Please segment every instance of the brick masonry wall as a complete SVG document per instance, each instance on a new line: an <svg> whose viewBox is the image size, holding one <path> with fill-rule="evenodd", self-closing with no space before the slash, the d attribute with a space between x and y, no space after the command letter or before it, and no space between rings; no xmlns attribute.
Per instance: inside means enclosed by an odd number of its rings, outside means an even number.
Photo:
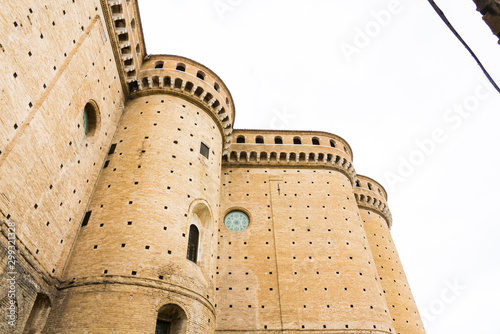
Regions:
<svg viewBox="0 0 500 334"><path fill-rule="evenodd" d="M92 212L87 226L82 226L65 273L65 280L70 282L68 288L82 284L101 284L119 281L129 285L146 284L152 288L151 294L156 294L155 289L167 289L182 295L187 295L193 300L184 303L189 319L208 320L206 314L212 312L215 298L213 278L215 267L216 236L215 232L218 216L222 139L220 131L210 116L203 110L179 97L161 94L155 94L134 99L128 103L113 141L116 146L115 151L108 156L88 209ZM54 319L71 317L75 328L85 328L93 333L103 324L87 320L102 311L95 309L82 309L77 313L73 308L63 307L54 312ZM133 323L133 319L125 312L107 320L109 330L127 330L140 332L145 325ZM200 231L200 247L196 264L186 258L190 224L195 224ZM95 298L100 298L111 307L120 308L122 295L96 293ZM68 293L60 305L77 304L81 294ZM63 320L50 326L49 332L59 333L68 330ZM201 142L205 143L210 149L208 158L199 153ZM155 317L149 320L153 325L157 322ZM205 311L196 304L204 304Z"/></svg>
<svg viewBox="0 0 500 334"><path fill-rule="evenodd" d="M0 108L0 212L2 219L15 222L19 251L19 293L17 299L19 310L19 320L15 328L6 327L3 305L1 310L0 331L21 332L38 292L43 292L53 299L53 287L60 278L79 225L122 111L124 99L112 50L103 20L100 3L96 1L69 1L28 1L6 2L2 4L2 19L0 23L0 63L2 67L0 78L2 89ZM92 100L98 106L100 116L97 132L91 137L85 136L83 128L83 111L85 104ZM2 266L0 298L5 298L6 267Z"/></svg>
<svg viewBox="0 0 500 334"><path fill-rule="evenodd" d="M215 325L214 313L203 303L177 291L172 291L163 284L153 284L145 287L145 282L137 280L126 284L112 283L74 287L70 289L61 290L60 297L54 303L53 310L50 315L44 334L68 334L73 333L96 334L151 334L155 332L156 321L159 308L163 305L172 303L181 307L186 313L188 317L187 321L186 334L213 333Z"/></svg>
<svg viewBox="0 0 500 334"><path fill-rule="evenodd" d="M15 223L6 221L0 221L1 226L0 243L0 267L2 270L0 289L0 308L1 312L0 329L0 333L21 333L30 313L38 293L42 293L48 296L53 300L57 293L56 289L48 277L35 271L33 267L34 258L18 239L15 254L16 260L14 262L9 262L8 253L8 234L15 230ZM11 308L11 299L8 294L14 294L14 309L12 309L15 318L9 317ZM14 319L13 326L8 323ZM10 282L14 283L12 289ZM13 265L14 268L9 267Z"/></svg>
<svg viewBox="0 0 500 334"><path fill-rule="evenodd" d="M405 334L409 333L416 334L425 333L425 331L406 276L388 227L387 222L382 216L375 212L365 209L360 209L361 215L369 243L372 250L380 282L384 290L384 294L395 329L397 334Z"/></svg>
<svg viewBox="0 0 500 334"><path fill-rule="evenodd" d="M222 218L219 224L217 275L217 330L222 333L238 331L274 331L284 329L288 331L357 331L394 332L363 227L350 181L345 175L337 171L325 169L255 168L223 166L221 218L235 207L247 210L251 218L250 226L242 232L231 232L224 225Z"/></svg>

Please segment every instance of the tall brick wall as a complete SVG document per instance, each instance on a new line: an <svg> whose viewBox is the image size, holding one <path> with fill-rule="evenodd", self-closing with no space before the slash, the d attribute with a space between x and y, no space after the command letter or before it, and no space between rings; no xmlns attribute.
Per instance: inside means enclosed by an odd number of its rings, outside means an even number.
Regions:
<svg viewBox="0 0 500 334"><path fill-rule="evenodd" d="M164 305L152 303L145 309L147 295L163 296L162 304L170 300L163 290L187 296L183 302L189 320L188 333L199 333L193 328L201 321L204 327L214 323L213 304L215 299L213 277L215 269L216 237L215 231L218 214L222 141L221 132L207 112L184 99L167 94L155 94L136 98L128 103L113 142L117 147L108 156L88 209L92 212L87 225L82 226L65 273L66 291L59 302L62 307L53 311L56 317L50 326L49 333L67 333L83 328L93 332L99 329L121 333L139 333L156 324L156 312L146 312ZM79 300L92 303L92 299L101 299L107 308L121 308L121 300L128 300L129 310L100 321L89 320L100 316L102 309L78 309ZM197 264L186 258L190 224L195 224L200 231L200 244ZM105 285L122 285L120 292L106 293ZM208 159L199 152L202 142L210 148ZM90 289L84 294L80 285L95 284L95 292ZM69 323L60 319L73 319ZM138 285L143 287L136 292Z"/></svg>
<svg viewBox="0 0 500 334"><path fill-rule="evenodd" d="M238 331L307 331L374 332L394 332L371 252L359 213L350 177L336 169L332 161L326 162L315 154L308 163L284 159L280 161L263 159L259 162L248 159L250 151L269 150L279 156L279 152L321 150L325 156L345 153L340 140L335 138L338 148L333 148L329 142L329 138L319 135L320 145L311 146L311 135L302 135L302 146L291 144L292 134L284 133L273 133L283 138L284 145L273 145L274 136L268 134L263 145L255 145L253 138L245 130L235 132L235 137L242 133L246 135L246 143L239 146L241 150L248 151L242 160L241 154L235 153L240 162L231 160L224 165L222 182L221 217L234 209L244 209L252 218L248 228L241 232L232 232L225 227L222 218L219 224L217 275L217 331L223 333Z"/></svg>
<svg viewBox="0 0 500 334"><path fill-rule="evenodd" d="M366 234L375 262L376 268L394 327L397 334L414 333L426 333L400 259L395 245L390 232L388 216L379 210L375 203L380 203L387 206L385 192L376 190L383 189L380 185L370 178L358 175L359 180L358 185L355 189L357 199L360 206L360 212ZM370 197L370 201L360 200L360 196Z"/></svg>
<svg viewBox="0 0 500 334"><path fill-rule="evenodd" d="M0 119L0 209L2 220L16 223L17 248L17 290L18 320L15 328L6 324L3 317L6 304L6 284L0 284L1 312L0 331L21 333L37 294L43 292L53 299L55 286L59 280L81 219L86 207L122 110L124 99L113 54L99 1L19 1L2 3L2 19L0 23L0 63L2 67L0 78L2 89ZM83 127L83 109L88 101L94 101L100 115L97 130L91 138L85 135ZM2 283L6 280L5 266L3 266Z"/></svg>

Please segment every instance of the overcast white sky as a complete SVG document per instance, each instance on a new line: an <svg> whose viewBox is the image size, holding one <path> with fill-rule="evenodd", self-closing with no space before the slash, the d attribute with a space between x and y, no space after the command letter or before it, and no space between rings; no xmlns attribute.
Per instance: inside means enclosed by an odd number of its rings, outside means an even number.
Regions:
<svg viewBox="0 0 500 334"><path fill-rule="evenodd" d="M322 130L340 135L353 147L355 171L380 181L389 192L389 203L394 219L392 232L415 297L429 334L500 334L497 319L500 313L500 229L498 208L500 181L498 176L500 133L500 95L492 90L472 58L439 18L426 0L310 1L274 0L139 0L148 54L176 54L191 58L209 67L223 79L232 93L236 107L235 128ZM500 83L500 46L478 13L472 0L436 0L438 4L494 77Z"/></svg>

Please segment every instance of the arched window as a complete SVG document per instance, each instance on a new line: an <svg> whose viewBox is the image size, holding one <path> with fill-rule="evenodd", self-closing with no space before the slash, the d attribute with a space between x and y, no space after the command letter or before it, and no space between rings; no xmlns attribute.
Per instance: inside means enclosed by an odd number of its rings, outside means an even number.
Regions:
<svg viewBox="0 0 500 334"><path fill-rule="evenodd" d="M220 88L219 84L215 82L214 85L214 89L219 92Z"/></svg>
<svg viewBox="0 0 500 334"><path fill-rule="evenodd" d="M196 76L200 79L203 80L205 79L205 74L203 72L199 71L198 71Z"/></svg>
<svg viewBox="0 0 500 334"><path fill-rule="evenodd" d="M360 183L357 179L356 183L356 187L360 187Z"/></svg>
<svg viewBox="0 0 500 334"><path fill-rule="evenodd" d="M319 139L317 138L312 138L312 144L315 145L320 145Z"/></svg>
<svg viewBox="0 0 500 334"><path fill-rule="evenodd" d="M98 114L97 107L92 102L88 102L85 106L84 108L83 115L83 127L85 135L89 137L94 135L96 131L98 123Z"/></svg>
<svg viewBox="0 0 500 334"><path fill-rule="evenodd" d="M369 190L372 190L372 186L369 182L367 185L368 185Z"/></svg>
<svg viewBox="0 0 500 334"><path fill-rule="evenodd" d="M161 61L155 63L155 68L163 68L164 63Z"/></svg>
<svg viewBox="0 0 500 334"><path fill-rule="evenodd" d="M185 66L182 64L177 64L176 69L176 70L180 71L185 72Z"/></svg>
<svg viewBox="0 0 500 334"><path fill-rule="evenodd" d="M245 137L243 136L238 136L237 139L237 143L245 143Z"/></svg>
<svg viewBox="0 0 500 334"><path fill-rule="evenodd" d="M185 312L182 308L177 305L173 304L166 304L161 307L158 311L155 334L181 334L186 333L187 321L187 317Z"/></svg>
<svg viewBox="0 0 500 334"><path fill-rule="evenodd" d="M24 329L22 334L29 334L42 333L43 330L50 311L51 305L49 297L45 294L39 293L36 298L27 321Z"/></svg>
<svg viewBox="0 0 500 334"><path fill-rule="evenodd" d="M283 144L283 141L281 137L275 137L275 144Z"/></svg>
<svg viewBox="0 0 500 334"><path fill-rule="evenodd" d="M190 225L190 228L188 242L187 255L187 259L195 263L197 262L198 249L199 241L199 232L198 228L194 225Z"/></svg>
<svg viewBox="0 0 500 334"><path fill-rule="evenodd" d="M255 143L262 144L264 143L264 140L262 136L257 136L255 140Z"/></svg>
<svg viewBox="0 0 500 334"><path fill-rule="evenodd" d="M301 145L301 139L299 137L295 137L293 140L293 143L297 145Z"/></svg>
<svg viewBox="0 0 500 334"><path fill-rule="evenodd" d="M332 140L330 140L330 146L334 148L335 148L335 142Z"/></svg>

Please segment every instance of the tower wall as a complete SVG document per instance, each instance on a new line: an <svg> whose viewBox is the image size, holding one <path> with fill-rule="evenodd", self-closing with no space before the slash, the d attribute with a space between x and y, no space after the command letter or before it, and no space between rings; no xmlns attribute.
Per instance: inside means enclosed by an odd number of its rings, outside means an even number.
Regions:
<svg viewBox="0 0 500 334"><path fill-rule="evenodd" d="M396 333L425 333L424 327L421 319L400 259L390 233L391 219L390 214L387 209L387 196L381 185L369 178L358 175L358 185L355 189L361 216L368 240L375 262L378 275Z"/></svg>
<svg viewBox="0 0 500 334"><path fill-rule="evenodd" d="M215 224L218 214L222 138L219 128L207 112L181 97L164 94L156 94L136 98L128 103L112 144L117 144L114 153L109 154L88 210L92 212L87 225L82 227L65 273L65 280L69 282L60 301L61 309L54 312L53 324L48 333L68 333L85 327L91 331L101 329L105 332L142 333L145 329L154 332L158 308L167 303L178 303L188 315L188 333L197 333L200 325L206 333L215 322L213 311L214 291L213 279L215 262ZM200 232L200 243L197 263L186 259L190 224L196 225ZM122 310L116 316L94 319L102 315L104 309L93 307L82 311L80 303L91 303L100 298L107 308ZM202 141L210 148L208 159L199 152ZM120 288L108 292L105 286L110 283L122 284ZM121 307L123 299L129 302L126 310ZM83 287L93 283L94 288Z"/></svg>
<svg viewBox="0 0 500 334"><path fill-rule="evenodd" d="M238 331L258 331L329 332L333 330L343 333L355 332L387 333L394 332L360 216L353 191L353 173L349 146L338 137L321 133L294 133L263 131L257 133L238 130L233 133L235 138L244 137L245 143L233 144L223 167L221 211L219 226L217 276L217 332L232 333ZM224 227L223 216L234 209L243 210L249 214L251 222L248 228L241 232L233 232ZM301 137L301 145L293 145L293 137ZM255 144L255 135L262 137L264 144ZM284 144L274 145L275 137L280 137ZM320 145L311 145L312 138L317 138ZM334 140L335 147L330 146L330 140Z"/></svg>
<svg viewBox="0 0 500 334"><path fill-rule="evenodd" d="M10 298L6 298L9 285L0 283L1 312L0 333L21 333L38 296L44 296L52 303L72 244L123 108L124 97L103 13L99 2L87 1L8 1L2 3L2 19L0 23L0 62L2 69L0 76L1 95L0 113L0 221L2 232L0 236L2 272L1 280L5 283L8 277L15 277L15 291L16 319L14 326L7 325L4 317ZM86 103L91 103L97 111L97 124L93 133L86 136L83 126L83 114ZM14 270L7 263L8 241L16 240ZM9 239L8 232L16 235Z"/></svg>

